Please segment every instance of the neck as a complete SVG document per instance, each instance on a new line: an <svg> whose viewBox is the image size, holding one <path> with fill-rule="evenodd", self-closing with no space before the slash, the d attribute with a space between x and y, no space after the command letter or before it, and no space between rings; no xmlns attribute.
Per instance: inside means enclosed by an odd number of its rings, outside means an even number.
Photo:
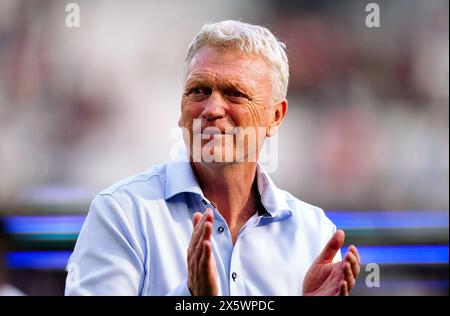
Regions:
<svg viewBox="0 0 450 316"><path fill-rule="evenodd" d="M238 230L257 210L259 196L256 181L256 170L257 166L256 162L232 163L228 164L220 163L203 163L191 162L201 188L206 197L215 205L221 215L223 216L231 230Z"/></svg>

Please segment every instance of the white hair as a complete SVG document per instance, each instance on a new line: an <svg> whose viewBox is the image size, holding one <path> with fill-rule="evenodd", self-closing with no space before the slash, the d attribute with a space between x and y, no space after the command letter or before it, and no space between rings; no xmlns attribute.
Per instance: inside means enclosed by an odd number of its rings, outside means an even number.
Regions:
<svg viewBox="0 0 450 316"><path fill-rule="evenodd" d="M288 60L286 52L286 45L278 40L271 31L264 27L232 20L229 20L211 24L205 24L190 44L187 50L187 55L185 61L185 80L187 77L187 73L192 60L197 52L204 46L208 46L220 48L228 48L241 50L241 52L253 54L263 57L273 69L272 82L272 92L274 101L278 101L286 97L289 78L289 69Z"/></svg>

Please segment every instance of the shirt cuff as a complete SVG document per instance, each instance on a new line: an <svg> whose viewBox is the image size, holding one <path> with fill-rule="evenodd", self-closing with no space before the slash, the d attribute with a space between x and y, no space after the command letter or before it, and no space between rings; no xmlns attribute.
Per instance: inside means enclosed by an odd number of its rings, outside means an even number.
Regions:
<svg viewBox="0 0 450 316"><path fill-rule="evenodd" d="M174 289L169 292L166 296L192 296L187 284L187 279L185 279L181 284Z"/></svg>

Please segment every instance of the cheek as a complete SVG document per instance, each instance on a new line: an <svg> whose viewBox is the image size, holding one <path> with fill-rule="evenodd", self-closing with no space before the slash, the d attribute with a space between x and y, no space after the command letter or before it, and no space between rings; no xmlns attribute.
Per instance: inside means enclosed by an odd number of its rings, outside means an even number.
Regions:
<svg viewBox="0 0 450 316"><path fill-rule="evenodd" d="M230 115L236 126L245 127L251 125L252 121L252 118L251 113L247 107L239 107L238 109L231 111Z"/></svg>
<svg viewBox="0 0 450 316"><path fill-rule="evenodd" d="M192 125L193 119L194 119L200 116L202 109L201 105L197 102L193 102L189 100L182 100L181 111L181 121L183 126L185 127L189 127Z"/></svg>
<svg viewBox="0 0 450 316"><path fill-rule="evenodd" d="M255 103L250 103L239 107L233 112L232 116L237 126L245 127L248 126L265 126L264 121L265 113L265 109L261 106Z"/></svg>

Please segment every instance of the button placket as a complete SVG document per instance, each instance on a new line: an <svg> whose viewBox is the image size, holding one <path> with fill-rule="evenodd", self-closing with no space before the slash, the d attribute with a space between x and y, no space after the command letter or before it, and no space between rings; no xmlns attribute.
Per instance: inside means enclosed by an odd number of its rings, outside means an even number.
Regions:
<svg viewBox="0 0 450 316"><path fill-rule="evenodd" d="M214 224L214 228L216 233L213 234L213 238L218 250L216 263L221 280L222 288L222 292L226 295L230 295L230 288L229 284L230 276L229 271L233 250L233 246L230 234L225 221L221 215L214 209L215 213ZM222 233L218 232L223 229Z"/></svg>
<svg viewBox="0 0 450 316"><path fill-rule="evenodd" d="M230 295L235 296L244 296L246 295L244 271L242 269L240 259L241 258L240 253L240 242L238 238L233 248L231 256L230 264L229 277Z"/></svg>

